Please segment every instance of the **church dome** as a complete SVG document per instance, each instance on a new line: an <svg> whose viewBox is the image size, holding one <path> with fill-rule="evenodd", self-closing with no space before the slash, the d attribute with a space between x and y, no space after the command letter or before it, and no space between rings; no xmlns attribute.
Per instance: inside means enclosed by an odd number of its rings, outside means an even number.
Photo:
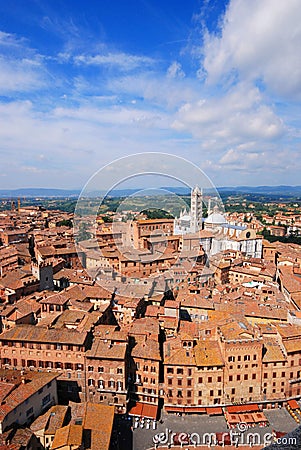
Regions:
<svg viewBox="0 0 301 450"><path fill-rule="evenodd" d="M209 224L216 225L226 224L227 222L226 218L221 214L216 212L214 212L208 216L205 220L205 223Z"/></svg>

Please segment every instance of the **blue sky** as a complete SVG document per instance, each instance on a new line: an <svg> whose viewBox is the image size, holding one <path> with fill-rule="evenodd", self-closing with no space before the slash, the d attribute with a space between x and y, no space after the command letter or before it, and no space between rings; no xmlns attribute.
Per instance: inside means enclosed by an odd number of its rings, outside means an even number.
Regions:
<svg viewBox="0 0 301 450"><path fill-rule="evenodd" d="M171 153L188 159L203 169L216 185L301 184L300 174L301 30L301 10L299 0L280 2L273 0L163 0L91 0L87 2L71 0L12 0L0 3L0 151L1 159L0 188L41 187L81 188L95 171L114 159L134 153L151 151Z"/></svg>

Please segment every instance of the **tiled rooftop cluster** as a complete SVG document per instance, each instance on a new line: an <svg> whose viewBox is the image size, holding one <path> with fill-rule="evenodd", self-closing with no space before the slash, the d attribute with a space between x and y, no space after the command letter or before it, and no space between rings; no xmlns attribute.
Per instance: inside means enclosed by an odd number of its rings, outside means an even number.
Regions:
<svg viewBox="0 0 301 450"><path fill-rule="evenodd" d="M122 414L142 404L147 405L150 417L156 417L160 404L168 411L195 411L199 408L245 402L257 402L268 406L301 396L301 251L298 245L263 242L262 258L253 258L237 250L225 249L206 264L206 242L214 237L214 230L202 230L195 236L185 236L185 242L173 234L172 222L140 220L130 236L124 236L127 224L113 231L109 224L99 226L96 240L81 242L81 251L77 255L70 228L55 225L70 216L60 212L40 211L33 208L32 212L12 212L2 216L0 223L3 229L0 262L2 269L0 280L1 316L0 352L1 370L7 373L22 371L42 382L46 376L57 379L59 400L83 402L70 409L56 406L52 416L47 413L35 420L33 429L46 446L46 431L39 435L40 430L49 430L48 438L54 448L60 448L61 442L76 446L84 439L85 429L96 414L98 405ZM178 283L166 293L164 280L154 284L153 275L173 264L181 248L183 259L192 254L197 257L196 264L186 270L185 262L173 265L172 274ZM13 403L5 399L13 398L23 385L19 378L19 384L1 381L3 402L0 408L4 416ZM135 241L135 249L121 254L116 245L114 233L122 244L127 237ZM81 424L73 420L75 408L83 408L87 401L90 406ZM97 439L106 440L112 424L107 424L107 431L95 430ZM162 241L159 231L164 231L168 239ZM104 272L106 277L99 286L98 280ZM159 255L155 264L151 264L153 256ZM84 252L86 256L86 267L82 266ZM98 244L103 250L99 260ZM134 278L135 284L126 281Z"/></svg>

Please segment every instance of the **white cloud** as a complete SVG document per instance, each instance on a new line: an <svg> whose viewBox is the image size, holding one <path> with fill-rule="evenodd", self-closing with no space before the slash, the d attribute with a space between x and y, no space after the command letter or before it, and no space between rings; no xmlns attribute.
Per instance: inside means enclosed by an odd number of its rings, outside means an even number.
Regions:
<svg viewBox="0 0 301 450"><path fill-rule="evenodd" d="M300 0L294 0L279 1L271 0L231 0L222 24L221 35L207 34L204 51L204 68L207 72L208 82L214 83L237 74L241 79L262 80L267 89L275 93L292 99L301 98L301 60L300 56L301 46L301 15Z"/></svg>
<svg viewBox="0 0 301 450"><path fill-rule="evenodd" d="M98 66L115 66L124 71L128 71L136 69L140 67L144 68L155 65L155 60L149 57L130 54L124 53L109 53L104 54L98 54L93 56L89 55L79 55L74 57L74 62L77 64L89 65Z"/></svg>
<svg viewBox="0 0 301 450"><path fill-rule="evenodd" d="M33 91L45 86L45 73L42 62L42 57L29 47L28 47L25 39L20 39L12 34L0 32L0 95L11 95L15 92Z"/></svg>
<svg viewBox="0 0 301 450"><path fill-rule="evenodd" d="M286 132L285 127L282 121L274 112L270 106L264 105L259 89L248 85L242 84L232 88L231 90L220 97L212 97L206 98L193 102L187 103L179 109L177 117L172 126L178 130L189 131L194 136L206 141L212 141L219 142L223 145L240 144L256 140L272 140L280 137Z"/></svg>
<svg viewBox="0 0 301 450"><path fill-rule="evenodd" d="M184 78L185 76L185 72L184 72L180 63L176 61L174 61L169 67L167 71L167 77L170 78Z"/></svg>

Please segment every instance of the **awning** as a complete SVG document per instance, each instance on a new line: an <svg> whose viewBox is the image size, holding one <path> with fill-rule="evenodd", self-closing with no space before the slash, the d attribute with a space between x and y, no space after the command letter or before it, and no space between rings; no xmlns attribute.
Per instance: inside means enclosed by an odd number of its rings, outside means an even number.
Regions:
<svg viewBox="0 0 301 450"><path fill-rule="evenodd" d="M195 407L185 407L185 413L206 413L206 408L204 407L197 407L193 406Z"/></svg>
<svg viewBox="0 0 301 450"><path fill-rule="evenodd" d="M265 417L264 413L260 412L256 413L252 413L253 420L255 423L268 422L267 418Z"/></svg>
<svg viewBox="0 0 301 450"><path fill-rule="evenodd" d="M236 414L242 413L255 412L260 411L259 408L260 407L256 404L246 404L244 405L234 405L226 407L226 411L231 414L233 413Z"/></svg>
<svg viewBox="0 0 301 450"><path fill-rule="evenodd" d="M143 404L137 402L135 406L133 406L129 412L129 415L138 416L142 416L142 412Z"/></svg>
<svg viewBox="0 0 301 450"><path fill-rule="evenodd" d="M222 415L223 413L223 411L221 407L213 407L209 408L206 408L206 413L209 415Z"/></svg>
<svg viewBox="0 0 301 450"><path fill-rule="evenodd" d="M183 413L184 411L184 406L165 406L165 411L168 412L179 412Z"/></svg>
<svg viewBox="0 0 301 450"><path fill-rule="evenodd" d="M248 413L244 414L239 414L240 420L243 423L254 423L253 416L252 414L247 414Z"/></svg>
<svg viewBox="0 0 301 450"><path fill-rule="evenodd" d="M158 407L157 405L143 404L142 415L144 417L156 420L157 416L157 411Z"/></svg>
<svg viewBox="0 0 301 450"><path fill-rule="evenodd" d="M225 413L225 417L226 421L230 424L237 424L241 422L240 419L239 414L230 414L226 412Z"/></svg>
<svg viewBox="0 0 301 450"><path fill-rule="evenodd" d="M288 406L293 410L299 409L300 407L297 401L295 400L289 400L288 402Z"/></svg>
<svg viewBox="0 0 301 450"><path fill-rule="evenodd" d="M153 405L140 402L137 402L135 406L133 406L129 412L129 415L153 419L155 420L157 416L157 411L158 407L157 405Z"/></svg>
<svg viewBox="0 0 301 450"><path fill-rule="evenodd" d="M206 409L205 407L191 406L192 407L184 406L177 406L167 405L164 407L166 412L170 412L177 413L177 412L182 413L188 413L186 414L193 413L206 413Z"/></svg>

